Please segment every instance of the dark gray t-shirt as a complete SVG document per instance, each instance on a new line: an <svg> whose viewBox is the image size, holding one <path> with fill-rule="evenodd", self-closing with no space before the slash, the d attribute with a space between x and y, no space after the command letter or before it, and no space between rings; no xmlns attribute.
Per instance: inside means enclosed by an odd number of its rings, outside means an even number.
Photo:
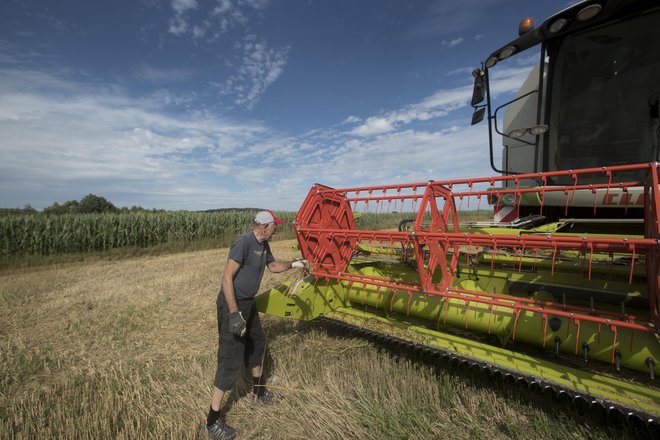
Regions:
<svg viewBox="0 0 660 440"><path fill-rule="evenodd" d="M249 299L253 298L257 294L264 272L266 265L276 260L274 259L267 241L259 243L252 231L239 236L233 243L229 252L229 258L239 263L240 267L234 279L234 287L236 300Z"/></svg>

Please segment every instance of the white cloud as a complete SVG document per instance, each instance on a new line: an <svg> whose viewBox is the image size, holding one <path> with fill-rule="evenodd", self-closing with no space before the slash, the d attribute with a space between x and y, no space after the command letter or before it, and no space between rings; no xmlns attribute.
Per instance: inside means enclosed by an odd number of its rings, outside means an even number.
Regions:
<svg viewBox="0 0 660 440"><path fill-rule="evenodd" d="M251 109L259 100L262 95L278 78L283 73L288 57L289 47L271 48L266 41L250 32L252 20L260 15L271 3L267 0L218 0L211 2L198 3L197 0L170 0L174 14L169 21L169 32L179 37L191 37L198 44L214 44L228 31L237 31L239 35L243 33L242 42L233 45L234 52L228 51L220 53L228 71L221 71L218 81L212 81L210 85L217 88L220 95L228 95L236 106ZM143 79L157 81L175 77L178 72L159 71L153 68L145 67L138 72ZM196 9L194 17L189 13Z"/></svg>
<svg viewBox="0 0 660 440"><path fill-rule="evenodd" d="M170 18L168 31L175 36L183 36L188 35L197 40L205 38L210 42L217 40L223 34L233 29L244 27L248 24L251 11L261 12L271 4L269 0L216 0L216 2L204 2L200 4L197 0L172 0L171 4L174 15ZM193 10L199 11L193 18L191 14Z"/></svg>
<svg viewBox="0 0 660 440"><path fill-rule="evenodd" d="M449 47L454 47L460 44L464 41L464 38L460 37L455 39L449 40L443 40L441 43L442 46Z"/></svg>
<svg viewBox="0 0 660 440"><path fill-rule="evenodd" d="M197 8L198 4L197 5L197 0L172 0L172 7L176 14L182 14L189 10Z"/></svg>
<svg viewBox="0 0 660 440"><path fill-rule="evenodd" d="M147 207L198 209L212 202L203 198L208 186L216 187L224 181L233 182L234 176L232 168L236 163L235 149L258 142L268 134L268 129L258 124L236 123L201 114L189 117L172 117L163 113L164 103L156 107L154 102L134 97L115 87L104 90L88 87L42 72L0 70L0 98L3 103L0 119L0 199L4 206L22 206L25 202L41 208L54 202L70 200L91 192L105 196L115 203L132 198L131 204L142 204ZM199 195L179 199L181 188L199 189ZM219 207L219 196L214 198L212 207ZM252 187L246 185L242 195ZM165 203L164 193L171 196Z"/></svg>
<svg viewBox="0 0 660 440"><path fill-rule="evenodd" d="M472 92L472 86L465 86L449 90L442 90L416 104L409 105L401 109L389 112L379 116L374 116L367 118L363 124L351 130L351 134L359 136L370 136L389 132L416 121L424 121L446 115L450 112L467 104Z"/></svg>
<svg viewBox="0 0 660 440"><path fill-rule="evenodd" d="M192 34L195 39L199 39L204 37L207 33L209 28L210 27L208 22L204 22L204 23L192 26Z"/></svg>
<svg viewBox="0 0 660 440"><path fill-rule="evenodd" d="M213 14L222 14L226 13L231 10L233 6L230 0L218 0L216 5L213 10Z"/></svg>
<svg viewBox="0 0 660 440"><path fill-rule="evenodd" d="M168 31L173 34L178 36L186 33L189 28L189 24L185 15L187 11L197 8L197 0L172 0L172 8L175 13L174 17L170 19L169 27Z"/></svg>
<svg viewBox="0 0 660 440"><path fill-rule="evenodd" d="M426 121L444 116L456 110L467 106L472 94L473 84L466 85L453 88L440 90L422 100L418 103L408 105L402 108L379 115L366 118L364 122L351 130L350 134L358 136L372 136L391 132L398 130L411 123L419 121ZM517 90L524 80L532 67L528 66L493 69L491 89L494 97Z"/></svg>
<svg viewBox="0 0 660 440"><path fill-rule="evenodd" d="M188 23L183 17L179 16L174 16L170 21L168 31L173 34L178 36L182 35L187 32L188 27Z"/></svg>
<svg viewBox="0 0 660 440"><path fill-rule="evenodd" d="M389 132L394 130L393 119L397 118L387 117L370 117L361 125L352 130L351 133L360 136L367 136Z"/></svg>
<svg viewBox="0 0 660 440"><path fill-rule="evenodd" d="M220 94L233 96L235 105L251 109L258 101L260 97L268 88L282 74L288 58L289 48L270 48L265 41L253 35L249 35L240 47L241 57L237 73L220 83L215 84Z"/></svg>
<svg viewBox="0 0 660 440"><path fill-rule="evenodd" d="M471 73L474 69L474 67L462 67L450 71L446 73L447 76L456 75L471 75Z"/></svg>
<svg viewBox="0 0 660 440"><path fill-rule="evenodd" d="M270 4L270 0L239 0L238 3L242 5L246 5L256 10L263 10L267 8Z"/></svg>
<svg viewBox="0 0 660 440"><path fill-rule="evenodd" d="M172 69L158 68L147 65L141 65L136 71L136 76L141 79L153 83L171 83L190 79L195 73L190 69Z"/></svg>
<svg viewBox="0 0 660 440"><path fill-rule="evenodd" d="M473 127L464 126L435 131L422 131L408 130L391 132L370 140L361 140L351 139L334 149L333 153L320 156L308 155L301 160L295 174L302 182L317 182L337 188L379 184L421 182L431 179L439 180L474 177L489 174L489 163L484 158L487 153L487 131L485 125Z"/></svg>
<svg viewBox="0 0 660 440"><path fill-rule="evenodd" d="M434 130L414 130L406 127L413 122L445 116L460 109L467 110L472 91L472 84L440 90L417 102L380 115L366 117L363 124L348 132L344 132L337 138L330 135L320 142L324 144L322 154L305 156L305 164L297 169L296 175L304 181L320 182L337 188L403 182L422 182L429 179L440 180L487 176L494 174L489 165L487 124L469 126L469 118L442 128L438 127ZM491 71L492 96L496 98L517 91L531 70L531 66L514 66L499 66ZM495 148L495 164L500 162L500 148ZM330 170L324 174L318 170ZM500 141L496 137L495 145Z"/></svg>
<svg viewBox="0 0 660 440"><path fill-rule="evenodd" d="M169 106L182 106L189 98L165 91L142 97L133 96L119 86L110 84L100 89L96 82L88 85L46 72L0 68L0 200L4 207L15 207L29 203L40 209L53 203L79 198L90 192L104 196L119 206L138 205L169 209L208 209L222 207L257 206L296 210L312 184L318 182L334 187L474 177L492 174L488 167L486 124L469 127L469 117L457 116L456 121L435 118L463 109L467 115L472 84L440 90L417 102L378 114L347 117L342 124L301 134L277 133L260 123L230 121L202 111L192 114L168 114ZM277 53L256 39L249 41L253 54L242 67L245 78L235 78L234 84L247 101L254 84L261 84L256 89L256 99L280 73L271 73ZM503 63L491 71L493 97L516 91L531 68ZM430 124L414 124L422 121L434 121Z"/></svg>

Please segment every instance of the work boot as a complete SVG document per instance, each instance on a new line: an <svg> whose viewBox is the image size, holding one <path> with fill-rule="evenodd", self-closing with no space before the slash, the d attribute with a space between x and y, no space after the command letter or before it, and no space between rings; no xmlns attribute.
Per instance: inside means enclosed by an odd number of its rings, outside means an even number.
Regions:
<svg viewBox="0 0 660 440"><path fill-rule="evenodd" d="M253 401L258 403L269 404L277 402L283 399L282 395L271 391L266 388L260 396L254 393L250 393L250 396Z"/></svg>
<svg viewBox="0 0 660 440"><path fill-rule="evenodd" d="M227 424L222 420L218 420L215 424L206 427L207 429L209 439L214 440L233 440L237 438L237 431L232 427Z"/></svg>

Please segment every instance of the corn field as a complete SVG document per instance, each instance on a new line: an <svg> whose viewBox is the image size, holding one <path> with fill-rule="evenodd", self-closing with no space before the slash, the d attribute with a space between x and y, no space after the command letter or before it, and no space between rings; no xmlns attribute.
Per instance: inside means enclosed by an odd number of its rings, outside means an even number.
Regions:
<svg viewBox="0 0 660 440"><path fill-rule="evenodd" d="M101 252L116 248L129 247L145 248L175 242L213 241L222 246L226 246L239 234L247 231L251 228L255 212L239 210L229 210L220 212L191 212L187 211L102 214L38 215L0 217L0 257L27 256L43 256L76 253ZM279 227L277 238L293 238L292 222L295 212L279 212L276 214L288 223Z"/></svg>
<svg viewBox="0 0 660 440"><path fill-rule="evenodd" d="M44 214L0 216L0 258L9 258L21 256L48 256L81 253L102 252L119 248L145 248L174 243L208 242L215 246L228 246L237 235L248 231L251 227L256 211L244 210L228 210L219 212L194 212L188 211L50 215ZM414 216L409 213L366 213L355 219L360 228L374 230L396 228L401 220ZM292 225L296 212L279 211L275 213L287 223L279 227L275 239L290 239L295 237ZM476 219L472 212L461 213L461 219Z"/></svg>

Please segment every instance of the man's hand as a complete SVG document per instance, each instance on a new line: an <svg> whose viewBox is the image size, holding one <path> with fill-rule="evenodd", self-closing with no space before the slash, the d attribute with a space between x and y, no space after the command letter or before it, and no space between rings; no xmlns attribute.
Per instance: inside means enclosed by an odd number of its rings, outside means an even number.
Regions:
<svg viewBox="0 0 660 440"><path fill-rule="evenodd" d="M294 268L299 268L307 270L311 269L310 268L310 264L308 260L302 259L300 260L296 260L292 262L291 267Z"/></svg>
<svg viewBox="0 0 660 440"><path fill-rule="evenodd" d="M246 333L246 323L243 317L241 312L229 313L229 328L232 333L236 336L243 337Z"/></svg>

